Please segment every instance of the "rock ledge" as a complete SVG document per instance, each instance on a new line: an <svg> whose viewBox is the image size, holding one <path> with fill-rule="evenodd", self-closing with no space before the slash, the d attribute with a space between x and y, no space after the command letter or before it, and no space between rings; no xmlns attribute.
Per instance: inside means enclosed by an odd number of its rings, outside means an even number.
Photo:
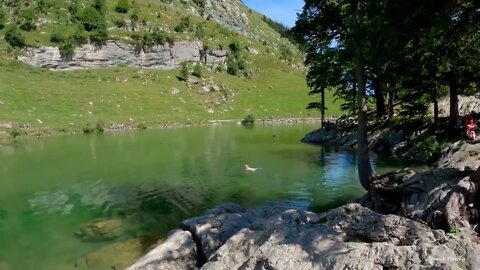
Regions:
<svg viewBox="0 0 480 270"><path fill-rule="evenodd" d="M319 214L306 211L276 207L253 208L246 210L235 204L224 204L206 212L203 216L188 219L181 224L185 230L174 232L195 240L179 242L172 235L167 241L133 265L127 270L160 269L200 269L204 270L223 269L240 269L244 270L265 269L423 269L480 269L480 246L476 241L476 234L468 229L460 229L456 234L446 234L441 230L434 230L422 223L395 215L385 215L375 212L358 204L350 204ZM191 262L193 254L178 257L174 262L161 254L185 254L185 250L191 251L198 250L199 259L194 266ZM154 251L158 249L162 251L158 257Z"/></svg>

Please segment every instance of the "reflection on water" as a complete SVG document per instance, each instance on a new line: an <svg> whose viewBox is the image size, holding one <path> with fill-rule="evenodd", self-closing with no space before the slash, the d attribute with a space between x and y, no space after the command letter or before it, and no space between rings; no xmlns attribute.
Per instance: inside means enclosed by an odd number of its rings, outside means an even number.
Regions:
<svg viewBox="0 0 480 270"><path fill-rule="evenodd" d="M4 263L20 269L107 269L91 263L85 263L94 251L108 250L114 242L117 248L127 242L138 247L138 241L148 243L165 236L168 231L179 226L182 220L201 213L208 208L224 202L236 202L246 207L274 204L317 211L322 211L361 196L363 192L357 180L355 153L323 148L299 143L299 139L315 127L307 125L291 126L261 126L249 129L233 126L186 128L87 136L68 136L21 142L7 147L0 152L0 162L2 169L0 184L0 265ZM105 219L121 220L124 227L121 234L99 241L84 241L73 236L80 226L96 220ZM395 169L404 165L395 161L376 162L374 157L374 166L379 171ZM254 173L245 174L242 167L246 163L262 169Z"/></svg>

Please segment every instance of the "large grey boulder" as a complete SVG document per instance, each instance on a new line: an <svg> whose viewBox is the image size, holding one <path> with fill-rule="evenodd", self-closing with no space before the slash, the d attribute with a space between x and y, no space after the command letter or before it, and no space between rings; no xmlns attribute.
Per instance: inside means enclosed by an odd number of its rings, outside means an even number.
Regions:
<svg viewBox="0 0 480 270"><path fill-rule="evenodd" d="M146 258L126 270L143 269L196 269L197 265L203 270L240 269L244 270L273 269L291 270L302 269L314 270L331 269L466 269L480 270L480 248L478 237L473 231L467 228L461 228L454 234L446 234L441 230L434 230L422 223L396 215L382 215L358 204L351 204L319 214L306 211L276 207L251 208L246 211L236 204L225 204L206 212L201 216L184 221L182 226L191 231L200 251L198 264L186 263L180 258L174 263L165 250L178 250L185 246L180 240L170 239L174 248L157 247L161 252L147 254ZM152 268L146 263L139 263L149 261L165 268ZM189 237L189 251L192 244ZM187 257L192 258L193 254L189 253Z"/></svg>
<svg viewBox="0 0 480 270"><path fill-rule="evenodd" d="M437 163L438 166L444 168L457 168L463 171L466 167L474 170L480 167L480 159L478 158L480 154L480 143L474 144L468 143L464 141L459 141L448 146L442 153L442 157Z"/></svg>
<svg viewBox="0 0 480 270"><path fill-rule="evenodd" d="M225 269L335 269L463 269L479 269L480 247L471 241L467 230L456 235L446 235L441 231L435 231L420 223L394 215L383 215L372 211L357 204L350 204L320 215L296 210L291 210L268 217L265 224L276 224L272 227L267 225L264 230L243 229L234 235L210 257L209 261L201 268L202 270Z"/></svg>
<svg viewBox="0 0 480 270"><path fill-rule="evenodd" d="M207 65L215 68L219 65L226 63L228 56L228 51L226 50L214 49L216 50L212 50L207 53L205 61Z"/></svg>
<svg viewBox="0 0 480 270"><path fill-rule="evenodd" d="M474 111L479 114L480 110L480 97L478 96L460 96L462 95L458 96L458 102L459 114L462 115L467 115ZM449 116L450 108L450 100L449 98L445 98L439 101L439 115L441 116L445 116L445 117ZM430 107L430 112L433 116L433 103Z"/></svg>
<svg viewBox="0 0 480 270"><path fill-rule="evenodd" d="M191 234L186 231L177 230L177 231L172 232L165 242L157 247L141 258L134 264L125 270L193 270L198 269L197 264L197 250Z"/></svg>
<svg viewBox="0 0 480 270"><path fill-rule="evenodd" d="M248 222L243 217L243 210L239 205L229 203L221 205L208 211L202 216L189 219L182 222L182 228L190 231L198 243L200 244L199 249L202 259L206 261L212 254L232 236L240 230L248 226Z"/></svg>

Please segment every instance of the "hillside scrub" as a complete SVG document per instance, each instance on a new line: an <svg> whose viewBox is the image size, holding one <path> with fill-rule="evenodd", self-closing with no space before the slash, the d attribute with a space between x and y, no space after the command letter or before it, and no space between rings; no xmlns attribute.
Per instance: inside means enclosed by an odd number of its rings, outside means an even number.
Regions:
<svg viewBox="0 0 480 270"><path fill-rule="evenodd" d="M130 7L129 1L127 0L119 0L116 6L115 7L115 11L119 13L123 13L125 14L129 11Z"/></svg>
<svg viewBox="0 0 480 270"><path fill-rule="evenodd" d="M11 47L16 47L21 48L26 46L25 38L21 32L16 27L12 26L5 32L5 34L4 39L8 42Z"/></svg>

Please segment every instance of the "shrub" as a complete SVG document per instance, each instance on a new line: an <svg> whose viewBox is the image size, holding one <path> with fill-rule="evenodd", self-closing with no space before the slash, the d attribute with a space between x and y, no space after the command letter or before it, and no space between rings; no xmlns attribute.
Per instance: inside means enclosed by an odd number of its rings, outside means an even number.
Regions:
<svg viewBox="0 0 480 270"><path fill-rule="evenodd" d="M161 45L168 42L169 44L171 39L168 35L168 34L162 31L161 32L158 28L151 33L152 40L153 40L155 44Z"/></svg>
<svg viewBox="0 0 480 270"><path fill-rule="evenodd" d="M194 68L194 70L192 74L197 77L200 78L202 78L203 74L203 70L201 64L199 63L197 63Z"/></svg>
<svg viewBox="0 0 480 270"><path fill-rule="evenodd" d="M36 8L38 12L43 14L47 14L47 9L51 7L52 5L52 3L46 0L38 0L37 2L37 6Z"/></svg>
<svg viewBox="0 0 480 270"><path fill-rule="evenodd" d="M21 133L18 129L12 129L9 133L12 139L14 139L22 134Z"/></svg>
<svg viewBox="0 0 480 270"><path fill-rule="evenodd" d="M182 17L179 23L179 24L176 25L174 29L176 33L177 32L185 32L185 31L190 29L192 25L190 16L185 16L183 17Z"/></svg>
<svg viewBox="0 0 480 270"><path fill-rule="evenodd" d="M72 0L70 4L68 6L68 8L67 8L70 14L71 21L75 23L76 22L79 20L80 20L80 12L79 12L81 9L80 1L78 0Z"/></svg>
<svg viewBox="0 0 480 270"><path fill-rule="evenodd" d="M424 161L431 162L440 157L441 153L441 148L435 136L430 136L419 140L414 144L414 148L417 154L419 160Z"/></svg>
<svg viewBox="0 0 480 270"><path fill-rule="evenodd" d="M128 0L119 0L116 6L115 7L115 11L119 13L127 13L130 7L129 2Z"/></svg>
<svg viewBox="0 0 480 270"><path fill-rule="evenodd" d="M138 122L137 128L141 130L143 130L147 129L147 127L146 123L142 122L140 122L139 124Z"/></svg>
<svg viewBox="0 0 480 270"><path fill-rule="evenodd" d="M185 62L184 61L181 65L180 73L179 75L179 79L186 81L188 80L189 76L189 68L187 63Z"/></svg>
<svg viewBox="0 0 480 270"><path fill-rule="evenodd" d="M87 123L82 129L83 133L92 133L94 132L94 128L92 127L91 127L90 123Z"/></svg>
<svg viewBox="0 0 480 270"><path fill-rule="evenodd" d="M89 37L91 42L93 43L100 44L104 43L108 38L107 30L105 29L97 29L91 33Z"/></svg>
<svg viewBox="0 0 480 270"><path fill-rule="evenodd" d="M233 40L235 41L232 41L229 45L230 50L234 53L238 53L243 49L242 46L238 40Z"/></svg>
<svg viewBox="0 0 480 270"><path fill-rule="evenodd" d="M232 41L229 45L230 53L227 60L227 73L228 73L235 76L239 74L246 69L246 62L242 53L243 49L243 47L238 40L234 40L236 41Z"/></svg>
<svg viewBox="0 0 480 270"><path fill-rule="evenodd" d="M228 57L227 62L227 73L235 76L239 74L239 68L238 63L234 57Z"/></svg>
<svg viewBox="0 0 480 270"><path fill-rule="evenodd" d="M132 28L135 28L139 21L139 17L137 8L135 8L133 12L130 16L130 19L132 24Z"/></svg>
<svg viewBox="0 0 480 270"><path fill-rule="evenodd" d="M80 16L80 20L86 31L93 31L99 29L106 29L106 24L105 17L96 9L92 7L87 7L82 11Z"/></svg>
<svg viewBox="0 0 480 270"><path fill-rule="evenodd" d="M66 41L61 43L59 47L59 50L62 57L65 60L71 59L72 55L73 56L75 48L75 45L73 41L71 40L66 40Z"/></svg>
<svg viewBox="0 0 480 270"><path fill-rule="evenodd" d="M204 26L203 25L198 27L197 26L195 33L195 37L199 39L204 39L206 35L206 30Z"/></svg>
<svg viewBox="0 0 480 270"><path fill-rule="evenodd" d="M20 29L27 31L31 31L36 29L36 25L37 13L35 9L31 8L27 8L23 10L22 9L20 16L21 23L19 24Z"/></svg>
<svg viewBox="0 0 480 270"><path fill-rule="evenodd" d="M7 21L7 14L5 10L0 5L0 29L3 29Z"/></svg>
<svg viewBox="0 0 480 270"><path fill-rule="evenodd" d="M288 62L292 61L293 57L293 53L291 49L287 46L286 45L282 45L280 48L281 58L283 60L290 61Z"/></svg>
<svg viewBox="0 0 480 270"><path fill-rule="evenodd" d="M125 28L127 25L126 21L122 19L118 19L114 21L115 26L119 28Z"/></svg>
<svg viewBox="0 0 480 270"><path fill-rule="evenodd" d="M99 133L103 133L105 128L105 124L101 121L98 121L95 127L95 131Z"/></svg>
<svg viewBox="0 0 480 270"><path fill-rule="evenodd" d="M80 26L76 28L72 36L70 37L76 42L74 43L81 44L86 43L88 39L88 37L87 33L83 30L81 26Z"/></svg>
<svg viewBox="0 0 480 270"><path fill-rule="evenodd" d="M4 39L13 47L18 47L20 48L25 47L26 43L25 44L25 39L22 33L15 27L11 27L11 28L7 30L4 36Z"/></svg>
<svg viewBox="0 0 480 270"><path fill-rule="evenodd" d="M250 125L248 126L254 125L255 121L255 117L251 114L247 114L249 115L245 116L243 120L241 121L242 125Z"/></svg>
<svg viewBox="0 0 480 270"><path fill-rule="evenodd" d="M54 32L50 37L50 41L56 43L60 43L65 41L66 39L65 35L63 34L65 33L59 32Z"/></svg>
<svg viewBox="0 0 480 270"><path fill-rule="evenodd" d="M105 0L94 0L94 2L92 6L95 9L103 15L106 13L106 4Z"/></svg>

